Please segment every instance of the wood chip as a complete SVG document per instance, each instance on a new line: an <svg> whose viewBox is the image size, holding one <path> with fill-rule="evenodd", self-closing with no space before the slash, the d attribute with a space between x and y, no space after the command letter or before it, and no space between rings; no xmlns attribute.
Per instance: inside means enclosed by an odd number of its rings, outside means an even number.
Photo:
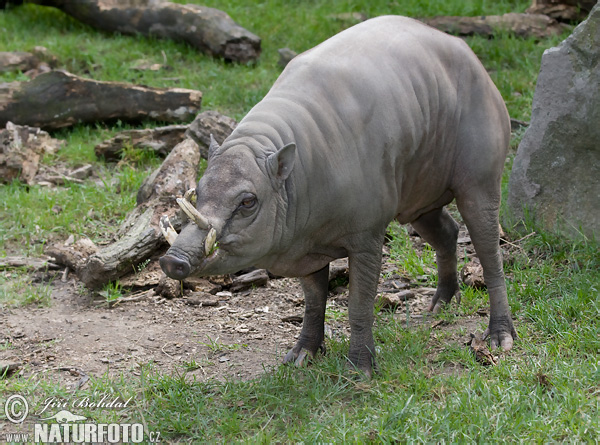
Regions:
<svg viewBox="0 0 600 445"><path fill-rule="evenodd" d="M289 315L291 316L286 316L281 319L283 322L296 323L302 323L303 319L303 316L295 315Z"/></svg>
<svg viewBox="0 0 600 445"><path fill-rule="evenodd" d="M477 335L470 333L471 340L469 346L470 350L474 355L476 360L483 365L486 366L492 365L493 366L497 365L497 360L492 354L488 347L487 342Z"/></svg>
<svg viewBox="0 0 600 445"><path fill-rule="evenodd" d="M61 267L53 262L54 258L48 257L35 258L19 256L7 256L9 257L0 258L0 270L14 268L24 268L36 270L43 270L47 269L52 270L57 270Z"/></svg>
<svg viewBox="0 0 600 445"><path fill-rule="evenodd" d="M206 293L202 292L194 292L182 301L186 304L194 306L211 307L218 306L219 302L219 298L211 294Z"/></svg>
<svg viewBox="0 0 600 445"><path fill-rule="evenodd" d="M257 287L261 287L266 285L269 279L267 271L263 269L258 269L239 276L233 278L233 282L230 288L230 292L240 292Z"/></svg>
<svg viewBox="0 0 600 445"><path fill-rule="evenodd" d="M393 293L385 293L381 296L379 300L379 304L382 309L390 310L394 310L398 307L402 305L407 300L415 298L416 294L411 290L404 290L400 291L397 291Z"/></svg>

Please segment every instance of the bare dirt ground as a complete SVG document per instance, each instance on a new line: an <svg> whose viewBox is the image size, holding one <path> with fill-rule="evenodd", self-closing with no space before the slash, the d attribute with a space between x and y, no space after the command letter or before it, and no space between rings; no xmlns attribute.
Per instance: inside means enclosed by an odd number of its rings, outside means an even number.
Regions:
<svg viewBox="0 0 600 445"><path fill-rule="evenodd" d="M17 373L23 377L33 376L58 383L69 390L83 387L91 376L99 377L105 374L129 377L140 375L140 366L151 364L159 372L170 373L186 371L198 381L213 379L250 379L279 364L283 355L293 346L300 331L304 308L303 295L298 281L294 279L272 279L264 286L237 293L226 292L217 294L208 307L189 297L167 299L149 290L136 301L125 301L112 307L86 290L74 278L65 282L55 278L50 306L41 308L29 307L0 309L0 344L9 345L0 350L0 361L21 363ZM398 268L384 251L384 263L378 292L389 295L409 288L414 294L397 309L397 317L406 317L405 304L409 304L410 324L436 323L426 310L434 290L394 274ZM332 290L328 302L329 310L344 313L343 317L326 317L326 333L330 336L349 336L346 312L348 290L343 286ZM483 317L458 321L474 333ZM453 331L459 332L460 326L453 325Z"/></svg>

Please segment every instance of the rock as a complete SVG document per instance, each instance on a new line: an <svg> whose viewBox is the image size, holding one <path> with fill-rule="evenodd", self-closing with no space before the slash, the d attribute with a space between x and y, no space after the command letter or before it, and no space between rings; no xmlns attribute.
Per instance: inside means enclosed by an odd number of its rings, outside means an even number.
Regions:
<svg viewBox="0 0 600 445"><path fill-rule="evenodd" d="M295 57L296 57L297 53L289 48L285 47L287 48L282 48L278 50L279 55L280 57L278 63L279 67L285 68L290 61Z"/></svg>
<svg viewBox="0 0 600 445"><path fill-rule="evenodd" d="M600 6L596 5L586 21L582 22L567 39L557 47L549 49L544 52L534 97L531 122L518 148L509 183L508 207L513 218L520 219L529 214L535 222L551 230L555 230L571 236L600 237L600 124L600 71L598 62L600 58Z"/></svg>
<svg viewBox="0 0 600 445"><path fill-rule="evenodd" d="M57 152L64 142L64 141L52 138L48 133L36 127L22 126L7 122L5 129L0 129L0 183L8 183L14 179L18 179L28 184L32 184L35 176L39 168L39 161L44 154L53 154Z"/></svg>
<svg viewBox="0 0 600 445"><path fill-rule="evenodd" d="M478 289L482 289L486 287L483 275L483 270L482 266L478 262L471 261L462 268L460 275L463 282L465 285Z"/></svg>
<svg viewBox="0 0 600 445"><path fill-rule="evenodd" d="M160 280L158 285L155 290L155 293L164 297L165 298L170 299L177 298L182 296L182 284L180 281L174 280L170 278L165 275L163 275Z"/></svg>

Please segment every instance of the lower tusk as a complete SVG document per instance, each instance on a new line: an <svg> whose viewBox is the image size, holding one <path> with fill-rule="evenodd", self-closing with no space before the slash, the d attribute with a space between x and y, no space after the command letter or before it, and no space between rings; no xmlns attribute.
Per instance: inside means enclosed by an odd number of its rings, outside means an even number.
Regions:
<svg viewBox="0 0 600 445"><path fill-rule="evenodd" d="M191 221L195 223L199 228L207 230L210 227L208 222L189 201L183 198L177 198L176 200L181 208Z"/></svg>
<svg viewBox="0 0 600 445"><path fill-rule="evenodd" d="M178 235L174 228L171 224L168 215L164 215L160 218L159 225L162 233L165 238L170 245L173 245Z"/></svg>
<svg viewBox="0 0 600 445"><path fill-rule="evenodd" d="M216 244L216 230L213 228L211 228L207 235L205 242L205 254L207 257L212 253L214 248Z"/></svg>

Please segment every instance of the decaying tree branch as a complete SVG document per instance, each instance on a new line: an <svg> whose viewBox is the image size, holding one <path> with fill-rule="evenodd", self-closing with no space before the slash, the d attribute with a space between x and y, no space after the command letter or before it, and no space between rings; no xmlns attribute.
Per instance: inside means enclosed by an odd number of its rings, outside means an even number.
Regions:
<svg viewBox="0 0 600 445"><path fill-rule="evenodd" d="M58 269L58 266L52 262L53 258L47 257L38 258L18 256L10 256L6 257L0 258L0 270L15 268L24 268L34 270L54 270Z"/></svg>
<svg viewBox="0 0 600 445"><path fill-rule="evenodd" d="M174 147L184 139L188 125L181 124L162 127L142 129L126 130L118 133L113 137L95 146L95 153L98 158L102 158L106 161L119 161L124 148L129 146L135 149L153 151L159 156L166 157Z"/></svg>
<svg viewBox="0 0 600 445"><path fill-rule="evenodd" d="M13 52L0 52L0 72L9 71L27 71L33 69L38 66L39 62L36 56L28 52L17 51Z"/></svg>
<svg viewBox="0 0 600 445"><path fill-rule="evenodd" d="M196 118L189 126L186 132L186 136L191 138L199 145L201 155L204 159L208 159L208 149L210 145L210 135L212 134L218 143L222 143L231 133L237 125L237 122L232 118L211 110L200 113Z"/></svg>
<svg viewBox="0 0 600 445"><path fill-rule="evenodd" d="M261 51L261 43L260 38L238 25L225 12L212 8L193 4L183 5L160 0L29 0L29 2L58 8L82 22L99 29L127 34L139 34L184 41L196 48L215 57L221 57L229 61L244 63L258 59Z"/></svg>
<svg viewBox="0 0 600 445"><path fill-rule="evenodd" d="M537 14L544 14L554 19L567 22L584 20L598 0L533 0L531 5L527 10L528 13Z"/></svg>
<svg viewBox="0 0 600 445"><path fill-rule="evenodd" d="M201 156L206 159L210 142L210 133L214 136L217 141L221 142L228 137L238 123L233 119L214 111L206 111L199 114L190 125L172 125L150 129L128 130L119 133L112 138L99 144L95 148L96 156L103 158L108 161L120 161L122 150L126 145L136 149L153 151L162 156L166 156L179 143L187 136L193 138L200 148Z"/></svg>
<svg viewBox="0 0 600 445"><path fill-rule="evenodd" d="M31 81L0 84L0 126L4 126L9 121L22 125L26 125L48 129L56 129L69 126L79 122L93 122L109 120L138 121L147 118L168 122L183 122L191 120L199 111L203 94L198 91L178 88L168 89L145 87L116 82L104 82L87 79L62 71L52 71L41 74Z"/></svg>
<svg viewBox="0 0 600 445"><path fill-rule="evenodd" d="M472 17L449 16L420 19L425 23L442 31L452 34L466 36L476 34L490 37L499 31L502 32L511 32L521 37L536 37L540 38L560 34L565 30L566 25L559 23L555 20L543 14L530 14L508 13L500 16L495 15Z"/></svg>
<svg viewBox="0 0 600 445"><path fill-rule="evenodd" d="M7 121L5 129L0 129L0 183L7 183L15 179L17 179L31 185L35 176L38 171L40 158L45 154L51 154L56 153L64 141L52 138L48 133L37 128L16 125Z"/></svg>
<svg viewBox="0 0 600 445"><path fill-rule="evenodd" d="M51 68L56 66L57 62L57 58L47 50L47 48L41 46L37 46L33 48L31 52L18 51L8 52L0 52L0 72L13 71L33 72L31 70L38 70L41 72L50 71Z"/></svg>

